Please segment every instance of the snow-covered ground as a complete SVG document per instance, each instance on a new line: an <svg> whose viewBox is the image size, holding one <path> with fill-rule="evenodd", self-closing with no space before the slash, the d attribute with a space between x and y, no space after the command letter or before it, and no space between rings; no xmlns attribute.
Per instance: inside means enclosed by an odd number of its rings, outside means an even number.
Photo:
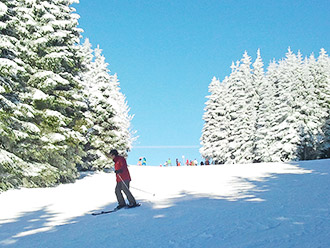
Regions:
<svg viewBox="0 0 330 248"><path fill-rule="evenodd" d="M0 247L17 247L21 248L54 247L80 248L85 247L139 247L144 248L153 247L254 247L321 247L330 248L330 160L311 161L287 164L279 163L193 167L144 167L130 166L131 175L133 180L131 184L133 193L142 206L134 209L125 209L107 215L91 216L92 212L111 209L117 205L114 192L115 178L113 173L98 173L87 176L73 184L62 185L52 188L10 190L0 195Z"/></svg>

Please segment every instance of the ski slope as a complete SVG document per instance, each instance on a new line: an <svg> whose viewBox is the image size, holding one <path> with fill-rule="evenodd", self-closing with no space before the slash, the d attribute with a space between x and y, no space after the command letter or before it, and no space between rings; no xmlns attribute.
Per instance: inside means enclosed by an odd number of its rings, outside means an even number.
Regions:
<svg viewBox="0 0 330 248"><path fill-rule="evenodd" d="M92 216L93 212L112 209L117 205L114 192L115 176L111 173L97 173L86 176L75 183L48 188L11 190L0 194L0 247L36 248L41 247L55 248L64 247L72 248L91 247L139 247L143 248L168 247L282 247L321 247L330 248L330 160L311 161L287 164L283 163L208 166L200 167L146 167L130 166L132 192L142 206L134 209L123 209L111 214Z"/></svg>

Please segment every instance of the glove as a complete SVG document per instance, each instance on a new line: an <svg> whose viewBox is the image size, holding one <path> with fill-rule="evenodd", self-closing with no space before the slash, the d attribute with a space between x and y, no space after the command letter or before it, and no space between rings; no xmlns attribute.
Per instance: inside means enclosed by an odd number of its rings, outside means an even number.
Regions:
<svg viewBox="0 0 330 248"><path fill-rule="evenodd" d="M121 169L117 170L115 170L115 173L118 174L122 173L124 171Z"/></svg>

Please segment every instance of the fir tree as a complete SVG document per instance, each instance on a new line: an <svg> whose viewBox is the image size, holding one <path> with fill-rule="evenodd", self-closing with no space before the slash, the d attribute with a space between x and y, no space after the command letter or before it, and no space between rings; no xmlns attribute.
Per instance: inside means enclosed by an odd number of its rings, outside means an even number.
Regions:
<svg viewBox="0 0 330 248"><path fill-rule="evenodd" d="M212 157L215 161L214 162L218 164L222 164L226 162L226 156L228 153L228 140L227 140L230 121L229 123L229 116L227 111L230 107L228 103L227 80L229 79L226 77L219 85L218 93L219 93L217 101L217 106L215 110L215 114L217 122L215 126L216 128L212 134L213 138L213 142L211 141L209 145L211 145L212 151Z"/></svg>
<svg viewBox="0 0 330 248"><path fill-rule="evenodd" d="M216 90L212 90L206 105L204 116L205 123L202 132L201 142L202 146L201 153L204 157L209 157L227 163L235 163L285 161L325 158L330 156L329 152L330 146L329 140L330 134L329 112L330 92L329 80L330 76L330 59L323 48L317 61L313 55L303 60L300 52L296 55L289 49L285 58L278 62L272 61L265 76L259 49L251 72L251 61L246 52L242 60L232 65L232 73L225 81L224 87L220 87L212 81L211 87L217 85ZM226 100L221 102L224 91ZM220 105L222 111L217 111ZM226 128L221 131L221 126Z"/></svg>
<svg viewBox="0 0 330 248"><path fill-rule="evenodd" d="M69 7L70 1L26 1L20 10L22 13L22 18L28 17L28 33L22 40L26 48L26 53L22 53L22 60L26 62L30 67L30 71L31 75L27 83L28 87L28 91L21 97L24 102L33 106L37 111L33 120L40 129L42 138L30 143L36 144L30 152L22 155L29 159L44 163L48 163L57 168L61 173L61 181L72 181L75 177L75 165L81 161L82 151L82 143L86 142L80 133L80 129L84 122L82 118L84 107L81 97L78 93L80 83L77 78L77 73L81 68L80 63L81 59L78 55L79 30L77 28L77 16L71 13L75 10Z"/></svg>
<svg viewBox="0 0 330 248"><path fill-rule="evenodd" d="M228 143L229 151L227 159L227 163L249 163L254 161L254 136L256 124L256 92L252 82L251 65L251 58L245 52L241 61L242 63L235 66L228 80L228 91L230 95L229 106L230 104L230 121Z"/></svg>
<svg viewBox="0 0 330 248"><path fill-rule="evenodd" d="M264 66L260 53L259 48L257 52L257 57L253 65L253 84L256 91L256 102L255 106L256 112L256 127L254 150L255 158L254 162L259 162L268 160L269 154L267 154L267 148L266 137L269 130L270 117L270 109L274 94L272 86L266 78L263 66Z"/></svg>
<svg viewBox="0 0 330 248"><path fill-rule="evenodd" d="M260 93L260 102L258 110L258 114L256 136L256 148L255 152L256 156L256 162L260 162L265 161L265 162L278 161L274 156L272 149L273 136L276 134L272 132L271 126L275 118L274 107L276 95L276 90L275 86L278 79L277 68L277 64L274 60L269 66L265 77L264 78L263 82L258 90Z"/></svg>
<svg viewBox="0 0 330 248"><path fill-rule="evenodd" d="M320 141L320 145L321 155L322 158L330 158L330 59L325 50L321 49L318 59L317 64L316 70L314 78L315 82L315 92L317 96L317 100L321 113L320 119L322 124L321 132L323 137Z"/></svg>
<svg viewBox="0 0 330 248"><path fill-rule="evenodd" d="M34 1L9 1L5 3L7 9L1 31L7 38L7 42L4 46L7 50L2 49L2 55L1 60L11 60L10 67L4 68L11 73L6 74L2 66L1 73L1 86L5 84L6 97L12 108L5 113L1 110L1 124L6 132L0 135L4 156L9 160L4 160L11 169L10 174L17 176L2 188L23 184L22 177L24 177L24 186L43 185L51 185L58 182L73 181L76 176L75 166L80 160L82 153L81 144L84 140L79 131L82 121L82 113L83 105L78 94L79 83L76 78L76 74L80 70L77 41L79 41L79 31L76 27L78 17L72 14L73 9L69 7L70 1ZM22 172L30 170L37 172L32 176ZM13 41L14 46L9 45L8 41Z"/></svg>
<svg viewBox="0 0 330 248"><path fill-rule="evenodd" d="M86 117L90 120L90 124L88 132L88 142L86 146L87 155L85 159L86 163L85 167L95 169L102 168L109 164L109 160L105 155L112 149L117 149L121 154L126 155L126 152L131 148L132 138L130 130L130 122L132 117L128 114L129 110L124 96L120 91L117 75L110 75L110 71L100 48L98 46L94 51L94 60L89 56L91 53L91 45L87 39L84 44L84 48L86 55L86 66L87 70L82 75L85 87L85 95L88 100L89 111L86 113Z"/></svg>
<svg viewBox="0 0 330 248"><path fill-rule="evenodd" d="M224 163L227 145L226 141L227 135L227 130L226 107L227 109L226 100L226 95L227 97L225 81L221 84L218 79L214 77L209 85L209 89L210 95L206 97L209 99L206 101L205 112L203 118L204 122L201 139L201 145L200 152L203 157L210 159L217 163Z"/></svg>
<svg viewBox="0 0 330 248"><path fill-rule="evenodd" d="M289 50L285 59L280 62L277 68L275 80L274 84L276 90L272 112L275 116L270 125L270 131L272 135L268 144L270 147L270 154L272 154L272 161L279 161L298 160L298 152L297 148L300 141L300 135L298 130L297 113L295 110L296 106L295 88L299 83L297 77L298 71L301 71L301 63L289 48Z"/></svg>

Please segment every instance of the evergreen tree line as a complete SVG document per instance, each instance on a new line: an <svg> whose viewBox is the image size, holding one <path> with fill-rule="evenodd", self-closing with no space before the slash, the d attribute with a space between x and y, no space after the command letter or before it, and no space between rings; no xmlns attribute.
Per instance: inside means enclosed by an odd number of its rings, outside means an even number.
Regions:
<svg viewBox="0 0 330 248"><path fill-rule="evenodd" d="M110 149L115 148L125 155L131 147L133 135L130 129L131 118L125 96L120 92L119 81L116 75L111 75L104 57L100 48L92 49L88 39L81 45L81 29L77 27L79 18L71 4L79 1L71 0L1 0L0 6L0 191L19 186L31 187L38 186L47 186L74 181L78 175L78 170L96 170L109 166L110 160L105 156Z"/></svg>
<svg viewBox="0 0 330 248"><path fill-rule="evenodd" d="M240 61L231 65L232 73L221 82L214 77L210 84L203 118L205 123L202 131L200 152L203 157L211 159L219 164L290 161L330 158L330 60L325 50L321 49L317 59L312 55L304 59L299 51L296 55L289 48L286 57L277 62L272 61L265 72L259 49L253 65L246 51Z"/></svg>

